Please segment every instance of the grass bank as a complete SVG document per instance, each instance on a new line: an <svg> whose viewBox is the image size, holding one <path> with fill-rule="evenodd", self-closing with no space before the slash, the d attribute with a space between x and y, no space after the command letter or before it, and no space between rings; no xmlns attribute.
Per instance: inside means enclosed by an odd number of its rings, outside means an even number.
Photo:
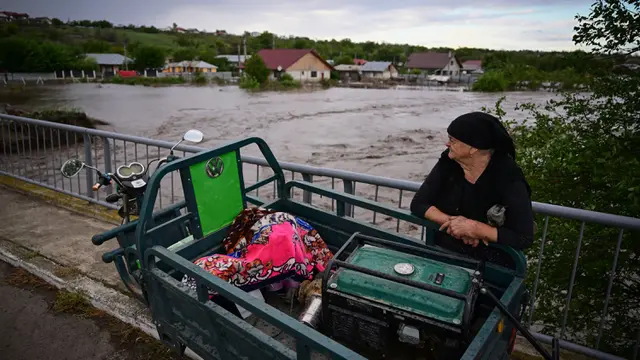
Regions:
<svg viewBox="0 0 640 360"><path fill-rule="evenodd" d="M226 85L229 83L224 79L215 77L209 78L202 74L198 73L196 75L187 77L181 76L153 77L136 77L124 78L120 76L115 76L101 81L101 83L116 84L124 85L160 87L161 86L184 85L197 85L202 86L212 84L221 85Z"/></svg>
<svg viewBox="0 0 640 360"><path fill-rule="evenodd" d="M101 83L128 85L156 86L161 86L178 85L188 83L184 78L180 76L176 77L136 77L124 78L120 76L115 76L110 78L102 80Z"/></svg>
<svg viewBox="0 0 640 360"><path fill-rule="evenodd" d="M83 134L71 132L62 131L55 129L45 129L44 127L14 122L12 122L7 125L8 131L3 131L2 136L2 141L9 146L10 150L15 153L19 151L18 147L35 150L56 147L74 145L83 141ZM76 108L67 109L63 108L58 108L29 111L15 108L8 104L5 104L5 112L10 115L42 120L55 123L70 125L94 129L99 125L108 125L108 123L101 120L89 117L85 112L80 109Z"/></svg>

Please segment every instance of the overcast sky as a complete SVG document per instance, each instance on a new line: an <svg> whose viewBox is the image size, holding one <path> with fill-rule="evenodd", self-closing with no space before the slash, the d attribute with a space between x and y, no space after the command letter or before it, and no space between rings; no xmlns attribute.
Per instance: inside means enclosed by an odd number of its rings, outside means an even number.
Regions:
<svg viewBox="0 0 640 360"><path fill-rule="evenodd" d="M296 35L319 39L348 38L353 40L418 44L430 47L440 46L459 47L463 46L507 49L575 50L571 40L576 14L587 15L593 0L486 0L482 1L464 0L322 0L157 0L146 1L138 0L0 0L0 9L28 13L32 16L57 17L64 21L77 19L106 20L118 24L151 25L164 28L175 22L181 27L211 30L223 29L231 33L241 33L245 31L269 31L281 35Z"/></svg>

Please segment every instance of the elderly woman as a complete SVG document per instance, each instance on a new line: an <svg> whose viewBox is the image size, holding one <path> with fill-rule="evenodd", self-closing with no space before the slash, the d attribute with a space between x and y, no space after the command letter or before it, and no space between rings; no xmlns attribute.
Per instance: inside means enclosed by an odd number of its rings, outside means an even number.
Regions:
<svg viewBox="0 0 640 360"><path fill-rule="evenodd" d="M514 264L502 251L486 246L490 243L502 244L521 251L532 244L534 225L530 196L530 188L521 170L514 160L516 156L513 141L504 127L497 118L483 112L472 112L460 116L451 123L447 130L449 137L447 148L414 197L411 204L411 210L414 215L428 219L440 225L440 230L436 235L436 244L446 249L510 267Z"/></svg>

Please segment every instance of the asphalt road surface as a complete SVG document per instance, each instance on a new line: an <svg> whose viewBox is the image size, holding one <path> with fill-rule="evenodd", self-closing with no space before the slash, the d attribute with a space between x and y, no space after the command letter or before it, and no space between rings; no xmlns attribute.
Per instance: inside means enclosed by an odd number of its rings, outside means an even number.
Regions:
<svg viewBox="0 0 640 360"><path fill-rule="evenodd" d="M54 360L85 360L89 359L112 360L145 359L173 359L165 347L151 338L96 310L69 310L61 312L55 308L58 291L37 278L20 269L15 268L0 261L0 358L15 360L47 359Z"/></svg>

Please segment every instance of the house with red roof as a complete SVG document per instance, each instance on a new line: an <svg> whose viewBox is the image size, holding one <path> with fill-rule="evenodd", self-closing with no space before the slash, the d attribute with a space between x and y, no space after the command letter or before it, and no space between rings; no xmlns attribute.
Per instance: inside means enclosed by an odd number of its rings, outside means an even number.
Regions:
<svg viewBox="0 0 640 360"><path fill-rule="evenodd" d="M443 75L456 76L460 74L462 70L462 64L450 50L448 53L428 52L412 53L408 58L406 67L410 71L414 69L418 69L424 72L432 74Z"/></svg>
<svg viewBox="0 0 640 360"><path fill-rule="evenodd" d="M361 66L366 64L367 62L367 60L363 59L355 58L353 59L354 65L358 65Z"/></svg>
<svg viewBox="0 0 640 360"><path fill-rule="evenodd" d="M263 59L266 66L271 72L271 79L279 78L284 73L288 73L296 80L303 82L315 82L330 78L330 72L334 68L313 49L262 49L256 54Z"/></svg>
<svg viewBox="0 0 640 360"><path fill-rule="evenodd" d="M482 64L482 60L468 60L462 63L463 71L469 74L474 73L482 73L483 71Z"/></svg>

